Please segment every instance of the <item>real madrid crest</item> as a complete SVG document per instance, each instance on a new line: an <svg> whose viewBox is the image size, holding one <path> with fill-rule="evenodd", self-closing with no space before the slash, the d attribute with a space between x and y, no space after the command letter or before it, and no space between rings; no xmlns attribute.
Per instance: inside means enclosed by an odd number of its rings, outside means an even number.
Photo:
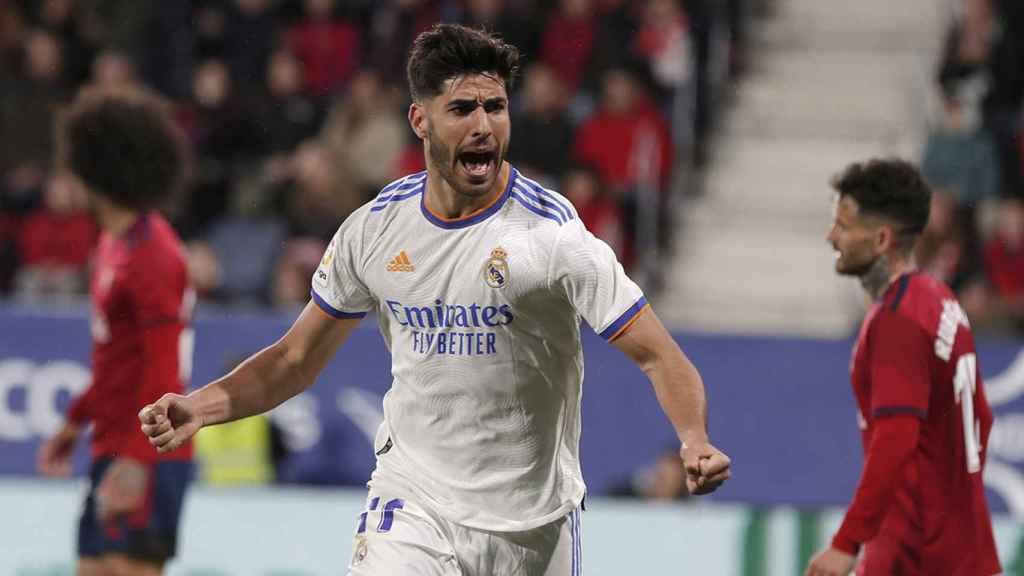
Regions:
<svg viewBox="0 0 1024 576"><path fill-rule="evenodd" d="M483 276L486 283L493 288L502 288L509 282L509 269L507 261L507 253L502 247L497 247L492 250L489 258L483 268Z"/></svg>

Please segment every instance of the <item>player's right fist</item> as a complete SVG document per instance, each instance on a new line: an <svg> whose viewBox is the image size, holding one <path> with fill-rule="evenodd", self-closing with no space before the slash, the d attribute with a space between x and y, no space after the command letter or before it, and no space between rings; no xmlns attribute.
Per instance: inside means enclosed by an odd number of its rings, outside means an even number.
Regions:
<svg viewBox="0 0 1024 576"><path fill-rule="evenodd" d="M202 421L194 401L187 396L175 394L165 394L155 403L145 406L138 414L141 424L141 430L148 438L151 444L161 453L169 452L181 446L193 436L202 427Z"/></svg>

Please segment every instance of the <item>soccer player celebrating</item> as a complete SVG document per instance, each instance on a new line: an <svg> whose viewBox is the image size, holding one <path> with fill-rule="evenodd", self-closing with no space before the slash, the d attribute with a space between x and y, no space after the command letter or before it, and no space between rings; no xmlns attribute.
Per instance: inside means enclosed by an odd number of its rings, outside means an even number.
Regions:
<svg viewBox="0 0 1024 576"><path fill-rule="evenodd" d="M102 228L91 280L93 353L91 386L74 401L63 428L40 447L39 470L46 475L68 475L73 449L86 423L93 423L90 486L78 530L78 575L158 575L175 551L177 525L190 472L191 444L174 453L159 453L139 431L134 415L154 396L183 391L185 377L178 352L191 354L191 338L187 328L194 300L187 278L186 263L180 242L168 223L152 209L173 191L182 178L184 156L181 137L161 100L141 91L86 91L75 100L61 125L59 145L63 164L86 188L94 215Z"/></svg>
<svg viewBox="0 0 1024 576"><path fill-rule="evenodd" d="M865 550L857 573L868 576L986 576L1001 573L982 481L986 444L992 423L992 413L985 396L968 319L949 288L914 269L912 250L928 219L931 192L914 166L901 160L873 160L848 166L832 183L838 194L834 223L826 239L836 250L836 272L858 278L874 303L863 323L852 357L852 379L865 451L865 463L857 491L830 546L814 558L805 573L809 576L847 575L853 568L859 549Z"/></svg>
<svg viewBox="0 0 1024 576"><path fill-rule="evenodd" d="M367 509L358 520L350 574L576 575L580 573L580 510L585 491L578 454L582 368L579 316L644 369L679 437L691 492L701 494L714 490L730 476L730 460L708 441L703 383L607 246L587 232L569 201L522 175L505 161L510 135L508 91L518 66L517 49L485 33L456 25L439 25L417 37L408 62L410 126L423 143L427 170L392 183L342 223L312 280L312 301L281 340L250 358L230 374L187 396L166 395L139 413L143 430L163 453L174 449L202 427L268 410L308 387L364 315L374 309L392 358L393 385L383 400L385 417L376 441L377 466L369 483Z"/></svg>

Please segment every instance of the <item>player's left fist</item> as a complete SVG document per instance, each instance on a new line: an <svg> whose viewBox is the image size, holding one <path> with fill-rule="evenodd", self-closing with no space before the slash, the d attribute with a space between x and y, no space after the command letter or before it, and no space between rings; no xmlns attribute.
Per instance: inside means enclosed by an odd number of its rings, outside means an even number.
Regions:
<svg viewBox="0 0 1024 576"><path fill-rule="evenodd" d="M142 431L148 438L151 444L161 453L166 453L176 449L193 437L203 424L202 419L194 400L189 396L168 393L163 395L157 402L145 406L138 414Z"/></svg>
<svg viewBox="0 0 1024 576"><path fill-rule="evenodd" d="M686 478L687 488L690 494L698 495L707 494L713 492L731 477L731 461L729 457L711 444L709 440L706 438L690 439L684 442L680 452L686 471Z"/></svg>

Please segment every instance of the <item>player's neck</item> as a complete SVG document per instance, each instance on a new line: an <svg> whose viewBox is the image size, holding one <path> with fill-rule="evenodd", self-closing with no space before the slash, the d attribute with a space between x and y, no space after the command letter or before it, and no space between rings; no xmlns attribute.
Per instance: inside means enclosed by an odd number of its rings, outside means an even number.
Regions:
<svg viewBox="0 0 1024 576"><path fill-rule="evenodd" d="M877 301L884 295L889 286L904 274L914 269L914 264L910 259L903 257L896 257L884 254L879 256L871 267L860 279L862 286L871 298Z"/></svg>
<svg viewBox="0 0 1024 576"><path fill-rule="evenodd" d="M459 219L470 215L491 204L504 190L510 176L510 167L507 162L503 162L494 184L488 194L477 197L461 194L454 190L446 180L437 172L428 170L427 186L424 201L428 209L435 214L447 219Z"/></svg>
<svg viewBox="0 0 1024 576"><path fill-rule="evenodd" d="M102 198L97 198L95 202L95 213L97 221L101 229L112 236L118 237L124 234L138 221L142 214L138 211L122 207Z"/></svg>

